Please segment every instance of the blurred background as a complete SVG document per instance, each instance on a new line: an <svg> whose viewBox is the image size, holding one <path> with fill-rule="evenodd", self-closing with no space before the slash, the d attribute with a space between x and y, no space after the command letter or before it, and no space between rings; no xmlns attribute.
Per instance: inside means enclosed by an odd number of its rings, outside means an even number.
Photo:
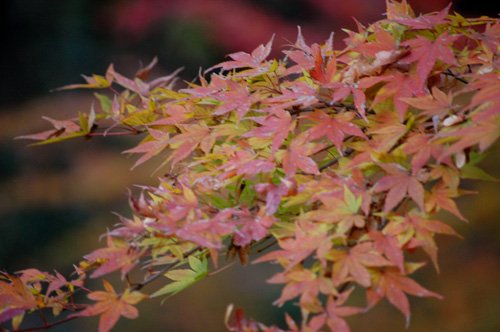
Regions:
<svg viewBox="0 0 500 332"><path fill-rule="evenodd" d="M130 217L125 188L138 184L156 184L153 176L154 162L129 171L135 160L119 153L137 144L137 137L109 137L105 139L74 140L48 146L27 147L29 141L13 140L17 136L43 131L50 127L40 116L64 119L76 117L78 110L87 111L92 104L92 91L69 91L50 93L51 89L82 81L79 75L103 74L111 62L121 74L133 75L141 64L147 65L156 55L160 60L152 75L163 76L183 66L182 79L190 81L198 72L224 60L226 54L237 51L249 52L275 34L273 56L279 56L283 46L294 42L299 24L308 43L324 41L335 30L335 44L340 47L345 34L340 28L356 29L352 16L365 25L381 19L385 10L385 0L126 0L10 0L2 2L2 46L0 72L0 269L11 272L30 267L50 272L54 269L67 276L84 255L105 244L97 238L118 221L111 211ZM445 213L440 214L464 236L465 240L439 236L441 276L429 265L416 274L417 280L426 287L445 296L445 300L411 298L412 322L408 331L490 332L500 330L500 187L499 183L465 182L465 187L480 192L459 199L459 207L470 222L466 224ZM267 324L283 325L283 311L298 312L293 303L277 309L270 304L279 296L281 286L264 283L276 270L264 264L241 267L236 265L167 300L162 306L154 299L139 304L140 318L135 320L121 319L114 331L138 332L147 331L224 331L223 318L228 303L244 308L247 314ZM373 310L349 320L353 331L389 332L404 331L404 317L385 300ZM486 0L469 1L452 2L452 9L467 17L486 15L497 17L498 13ZM51 331L97 331L97 318L78 320L56 327ZM417 14L444 9L450 0L409 1ZM481 164L492 175L500 179L499 144ZM152 293L160 284L145 287L145 292ZM25 325L42 323L36 317ZM100 280L93 288L101 288Z"/></svg>

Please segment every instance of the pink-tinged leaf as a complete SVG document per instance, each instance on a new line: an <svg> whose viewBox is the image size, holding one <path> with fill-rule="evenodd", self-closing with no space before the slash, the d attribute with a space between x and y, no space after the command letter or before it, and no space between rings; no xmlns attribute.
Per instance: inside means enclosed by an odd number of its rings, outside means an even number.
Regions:
<svg viewBox="0 0 500 332"><path fill-rule="evenodd" d="M396 14L392 14L390 19L387 21L398 23L412 28L415 30L420 30L431 29L438 25L446 23L446 17L451 6L451 1L448 6L442 10L438 12L433 14L421 15L417 17L413 17L406 15Z"/></svg>
<svg viewBox="0 0 500 332"><path fill-rule="evenodd" d="M100 248L83 257L87 260L95 262L100 261L105 261L89 276L93 279L120 269L122 274L122 278L131 270L135 267L142 253L127 246L127 245L119 247L115 245L111 238L112 237L108 234L107 248Z"/></svg>
<svg viewBox="0 0 500 332"><path fill-rule="evenodd" d="M240 120L250 111L252 104L259 100L259 97L257 95L253 95L249 92L248 87L245 82L238 83L231 80L227 80L227 91L218 93L212 96L218 101L222 102L219 106L213 113L213 115L222 115L232 111L236 110L237 115Z"/></svg>
<svg viewBox="0 0 500 332"><path fill-rule="evenodd" d="M86 317L90 316L101 315L99 323L99 332L107 332L112 329L120 317L123 316L130 319L134 319L138 317L138 310L133 306L148 296L137 291L131 291L127 288L121 296L116 293L111 285L105 280L103 280L105 291L96 291L88 294L88 298L98 302L93 305L78 313L70 315L69 317Z"/></svg>
<svg viewBox="0 0 500 332"><path fill-rule="evenodd" d="M460 138L458 142L452 144L449 148L445 150L439 158L438 161L440 161L447 157L451 156L453 154L475 145L478 144L480 152L484 152L488 148L500 137L500 116L497 116L492 119L488 119L474 125L467 127L465 127L442 135L445 137L455 137Z"/></svg>
<svg viewBox="0 0 500 332"><path fill-rule="evenodd" d="M451 188L447 187L443 182L440 182L432 188L426 201L426 207L428 211L433 209L437 206L452 213L460 219L467 222L467 219L461 214L452 198L459 197L458 193L455 193Z"/></svg>
<svg viewBox="0 0 500 332"><path fill-rule="evenodd" d="M338 286L351 279L355 281L363 287L370 287L370 275L366 267L369 266L381 266L390 265L391 263L380 255L380 253L375 250L371 243L366 242L359 244L348 250L342 250L334 249L327 254L327 259L328 259L334 262L333 271L333 277L334 284Z"/></svg>
<svg viewBox="0 0 500 332"><path fill-rule="evenodd" d="M316 162L308 156L314 154L323 148L325 144L312 145L309 141L308 132L303 132L293 139L288 150L286 150L282 162L284 171L288 178L296 174L297 170L300 169L306 173L311 174L319 174L319 169Z"/></svg>
<svg viewBox="0 0 500 332"><path fill-rule="evenodd" d="M373 241L373 246L376 251L384 255L395 265L404 273L404 256L403 251L399 243L398 236L404 230L400 228L397 232L390 232L395 227L391 227L391 223L384 228L383 233L377 230L373 230L366 234L369 239Z"/></svg>
<svg viewBox="0 0 500 332"><path fill-rule="evenodd" d="M373 279L371 287L367 289L367 297L368 307L371 308L381 300L385 296L389 301L393 305L405 315L407 328L409 324L410 314L410 307L408 299L405 293L421 297L435 297L439 299L444 298L440 295L424 288L420 285L400 272L400 270L394 267L388 267L383 270L377 270L372 276Z"/></svg>
<svg viewBox="0 0 500 332"><path fill-rule="evenodd" d="M38 305L37 301L27 286L20 278L2 273L1 274L2 279L6 279L8 281L0 281L0 322L3 322L18 316L22 314L26 311L37 307Z"/></svg>
<svg viewBox="0 0 500 332"><path fill-rule="evenodd" d="M255 191L261 194L266 193L266 215L273 215L277 210L280 204L282 197L286 197L291 193L296 193L296 189L297 185L295 180L282 179L282 182L278 185L271 183L258 183L254 185Z"/></svg>
<svg viewBox="0 0 500 332"><path fill-rule="evenodd" d="M296 127L296 121L292 119L290 113L278 108L271 114L267 116L248 118L262 125L242 135L243 138L258 137L272 139L272 149L274 153L283 143L288 136Z"/></svg>
<svg viewBox="0 0 500 332"><path fill-rule="evenodd" d="M134 164L131 169L133 169L142 164L154 156L158 154L167 148L170 143L170 137L169 133L159 130L151 128L147 128L150 135L147 140L145 140L135 147L134 148L123 151L123 153L144 153Z"/></svg>
<svg viewBox="0 0 500 332"><path fill-rule="evenodd" d="M378 180L374 187L374 192L378 193L389 190L388 191L385 201L384 210L384 214L388 213L394 208L408 195L418 204L422 211L424 211L424 202L425 190L422 184L417 177L411 174L398 164L378 164L390 174Z"/></svg>
<svg viewBox="0 0 500 332"><path fill-rule="evenodd" d="M438 59L449 65L458 66L452 50L448 45L458 39L458 36L448 36L448 30L433 41L427 38L417 35L415 39L411 39L404 42L400 45L412 47L411 53L406 57L400 60L400 63L409 64L418 61L417 70L421 86L425 84L427 78L431 72L435 64Z"/></svg>
<svg viewBox="0 0 500 332"><path fill-rule="evenodd" d="M210 71L216 68L221 68L224 70L228 70L244 68L251 68L251 70L245 71L244 74L247 77L251 77L259 75L269 71L270 65L267 63L262 63L267 57L270 54L274 35L269 42L265 45L262 44L253 50L251 54L244 52L240 52L229 54L229 57L233 59L229 61L223 62L210 68L205 71L206 72ZM240 74L235 76L241 76Z"/></svg>
<svg viewBox="0 0 500 332"><path fill-rule="evenodd" d="M244 174L249 177L252 177L260 173L268 173L274 170L276 166L274 162L258 158L257 159L253 159L247 162L241 166L237 168L237 175L242 175Z"/></svg>
<svg viewBox="0 0 500 332"><path fill-rule="evenodd" d="M342 317L348 316L360 313L365 310L362 308L348 306L344 306L344 304L354 289L354 286L348 290L343 292L334 300L331 294L328 298L326 308L328 316L327 320L327 324L332 331L339 332L350 332L350 329L347 323Z"/></svg>
<svg viewBox="0 0 500 332"><path fill-rule="evenodd" d="M167 116L161 118L149 124L150 126L159 125L171 125L184 122L188 119L188 114L193 111L186 105L178 105L172 104L174 105L169 105L165 108L165 112Z"/></svg>
<svg viewBox="0 0 500 332"><path fill-rule="evenodd" d="M398 113L400 122L403 122L409 105L403 101L404 99L410 97L414 94L417 94L421 88L418 85L419 78L416 76L409 75L393 70L389 74L379 77L388 83L381 87L378 91L371 105L373 107L388 98L393 97L394 105Z"/></svg>
<svg viewBox="0 0 500 332"><path fill-rule="evenodd" d="M309 129L309 138L312 140L319 138L326 135L329 140L335 145L340 155L342 155L342 145L345 134L361 137L367 139L367 138L360 128L351 122L354 118L355 114L351 112L346 112L336 115L329 115L318 109L316 109L314 113L307 115L306 118L318 123L318 124Z"/></svg>
<svg viewBox="0 0 500 332"><path fill-rule="evenodd" d="M432 94L426 94L422 96L418 97L408 98L401 98L400 100L418 109L423 110L422 114L430 118L436 116L442 119L453 107L452 103L453 97L451 90L447 95L436 87L432 87Z"/></svg>
<svg viewBox="0 0 500 332"><path fill-rule="evenodd" d="M246 209L241 211L235 211L235 215L236 215L238 219L237 224L241 227L236 230L233 237L235 245L242 247L247 246L252 240L258 241L265 237L268 233L268 228L272 226L276 220L273 216L265 215L259 211L259 214L254 215L248 210Z"/></svg>
<svg viewBox="0 0 500 332"><path fill-rule="evenodd" d="M282 87L283 92L279 96L267 99L266 102L270 104L273 109L273 104L277 104L278 109L284 109L289 107L296 106L307 107L313 105L318 102L318 89L314 86L307 83L307 82L300 81L298 82L291 82L287 83L286 87Z"/></svg>
<svg viewBox="0 0 500 332"><path fill-rule="evenodd" d="M365 119L365 110L366 106L365 104L366 98L364 92L355 85L350 83L333 82L328 84L324 85L324 87L329 89L333 89L333 93L331 97L333 102L337 102L343 100L352 94L354 103L354 105L358 111L360 116Z"/></svg>
<svg viewBox="0 0 500 332"><path fill-rule="evenodd" d="M452 227L440 221L429 219L418 213L413 210L408 213L402 222L408 227L408 231L413 232L413 236L410 241L405 247L410 249L420 247L429 255L437 272L439 273L439 268L437 255L438 249L434 239L436 233L456 236L461 238L461 235L456 232Z"/></svg>

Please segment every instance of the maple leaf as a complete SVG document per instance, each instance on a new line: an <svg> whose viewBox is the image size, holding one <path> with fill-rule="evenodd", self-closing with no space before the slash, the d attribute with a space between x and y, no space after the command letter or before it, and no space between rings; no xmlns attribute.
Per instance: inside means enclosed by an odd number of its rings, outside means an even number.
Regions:
<svg viewBox="0 0 500 332"><path fill-rule="evenodd" d="M273 104L277 104L278 109L284 109L292 106L296 106L307 107L313 105L318 102L318 92L316 87L303 81L297 82L290 82L285 86L282 85L282 94L276 97L266 99L266 102L271 105L271 109L273 108Z"/></svg>
<svg viewBox="0 0 500 332"><path fill-rule="evenodd" d="M377 230L372 230L362 237L362 239L366 238L371 240L374 249L381 254L383 254L395 265L399 268L402 273L404 273L404 256L402 248L402 244L398 237L404 230L404 225L389 222L384 228L382 232Z"/></svg>
<svg viewBox="0 0 500 332"><path fill-rule="evenodd" d="M432 188L427 199L425 203L426 211L431 211L437 206L452 213L460 219L464 221L468 221L460 212L457 207L455 202L451 199L460 196L457 192L451 188L447 187L445 183L441 181ZM469 191L464 193L473 193ZM462 194L465 191L461 190Z"/></svg>
<svg viewBox="0 0 500 332"><path fill-rule="evenodd" d="M369 266L380 266L391 265L391 262L382 257L374 248L371 243L365 242L356 245L348 250L333 249L325 255L326 258L334 262L332 273L332 279L335 285L338 286L351 279L364 287L369 287L371 283L370 280L370 274L367 268Z"/></svg>
<svg viewBox="0 0 500 332"><path fill-rule="evenodd" d="M401 122L403 121L408 108L408 103L404 101L404 98L410 98L414 93L418 93L419 88L417 84L418 76L408 75L399 71L392 70L389 74L380 77L380 79L387 82L387 83L379 89L371 105L372 108L387 98L393 97L393 101Z"/></svg>
<svg viewBox="0 0 500 332"><path fill-rule="evenodd" d="M430 118L435 116L441 119L451 111L454 107L452 103L453 95L451 91L446 94L434 86L431 94L427 94L420 97L406 98L400 98L400 100L416 108L425 111L420 113Z"/></svg>
<svg viewBox="0 0 500 332"><path fill-rule="evenodd" d="M172 125L186 121L189 118L193 111L188 105L179 105L173 104L167 106L164 110L164 114L165 116L149 124L149 126Z"/></svg>
<svg viewBox="0 0 500 332"><path fill-rule="evenodd" d="M89 276L92 278L96 278L114 271L120 269L123 278L136 265L141 254L139 251L134 250L127 245L121 246L116 246L109 233L107 236L107 248L100 248L83 257L89 261L99 262L100 266Z"/></svg>
<svg viewBox="0 0 500 332"><path fill-rule="evenodd" d="M412 47L410 54L406 57L400 60L400 63L405 64L409 64L416 61L418 62L416 70L420 79L420 86L423 87L427 78L431 72L435 64L438 59L449 65L458 66L452 50L448 45L452 43L460 37L458 36L449 36L447 31L444 32L433 41L425 37L417 35L415 39L411 39L404 42L400 45Z"/></svg>
<svg viewBox="0 0 500 332"><path fill-rule="evenodd" d="M133 170L135 168L166 149L170 143L170 137L169 133L164 131L151 128L147 128L150 135L137 146L131 149L126 150L121 153L144 153L134 164L131 169Z"/></svg>
<svg viewBox="0 0 500 332"><path fill-rule="evenodd" d="M306 173L311 174L319 174L319 169L316 162L308 156L314 154L323 148L325 144L317 144L309 143L309 132L303 132L296 137L291 141L289 149L285 151L282 162L285 173L289 178L296 174L298 168Z"/></svg>
<svg viewBox="0 0 500 332"><path fill-rule="evenodd" d="M228 79L220 75L212 74L210 84L207 83L205 79L201 78L202 86L191 87L184 89L180 89L179 92L189 94L196 98L200 98L207 97L215 95L220 92L225 90L227 87L227 83Z"/></svg>
<svg viewBox="0 0 500 332"><path fill-rule="evenodd" d="M51 122L54 127L54 129L41 132L36 134L26 135L16 137L16 139L28 139L40 141L31 145L43 145L58 142L66 139L84 136L88 134L89 130L82 130L81 126L72 121L62 120L57 120L49 118L44 116L43 119ZM91 129L92 125L88 126L88 122L84 121L86 126Z"/></svg>
<svg viewBox="0 0 500 332"><path fill-rule="evenodd" d="M394 36L382 26L375 24L372 25L373 33L374 38L375 36L375 41L371 42L360 43L353 47L353 51L354 50L362 54L367 57L375 58L377 53L384 51L392 51L397 50L398 45Z"/></svg>
<svg viewBox="0 0 500 332"><path fill-rule="evenodd" d="M407 14L397 13L399 12L392 11L390 17L389 22L395 22L412 28L415 30L431 29L440 24L446 23L446 17L451 6L451 2L447 7L436 13L424 15L421 15L417 17L413 17Z"/></svg>
<svg viewBox="0 0 500 332"><path fill-rule="evenodd" d="M235 215L238 219L237 223L240 227L235 232L234 237L233 235L234 244L238 246L243 247L249 244L253 240L258 241L265 237L268 233L268 228L272 226L276 220L273 216L264 214L264 210L260 210L255 216L246 208L239 211L235 211Z"/></svg>
<svg viewBox="0 0 500 332"><path fill-rule="evenodd" d="M236 225L230 221L234 211L231 207L218 212L213 218L204 219L200 219L182 226L174 233L181 239L192 242L207 248L213 249L222 247L222 237L231 234L235 231Z"/></svg>
<svg viewBox="0 0 500 332"><path fill-rule="evenodd" d="M309 129L309 137L311 140L319 138L326 135L329 140L334 143L340 155L342 155L342 144L345 134L361 137L367 139L366 135L362 132L360 128L351 122L355 115L353 112L346 112L330 116L321 110L315 108L315 112L306 116L306 118L319 123Z"/></svg>
<svg viewBox="0 0 500 332"><path fill-rule="evenodd" d="M356 197L346 185L344 185L343 198L339 198L331 195L325 194L319 196L324 206L320 209L310 211L306 214L307 218L328 223L337 223L336 234L346 234L354 227L361 228L365 228L365 217L358 213L362 205L363 199L361 195Z"/></svg>
<svg viewBox="0 0 500 332"><path fill-rule="evenodd" d="M191 269L177 269L169 271L164 274L165 276L173 281L152 294L150 296L151 298L160 296L171 293L169 296L172 296L183 290L202 279L208 275L207 259L205 258L201 260L193 256L188 256L188 262Z"/></svg>
<svg viewBox="0 0 500 332"><path fill-rule="evenodd" d="M329 89L333 89L333 94L332 92L331 98L332 103L337 102L343 100L350 95L354 96L353 97L354 105L358 111L361 117L366 120L365 115L365 106L366 97L360 86L349 82L345 83L341 82L332 82L323 86Z"/></svg>
<svg viewBox="0 0 500 332"><path fill-rule="evenodd" d="M418 204L422 211L425 211L424 206L424 199L425 191L421 181L424 178L419 179L419 175L414 175L408 172L408 171L398 164L394 163L395 164L378 164L389 174L378 180L373 189L375 193L383 192L388 190L383 210L384 214L388 213L394 208L408 195Z"/></svg>
<svg viewBox="0 0 500 332"><path fill-rule="evenodd" d="M348 306L343 306L354 289L354 286L349 289L341 293L334 299L333 296L329 295L327 301L326 307L326 311L328 316L327 320L327 324L332 331L339 332L350 332L350 329L347 323L342 317L344 317L363 312L365 309L356 307Z"/></svg>
<svg viewBox="0 0 500 332"><path fill-rule="evenodd" d="M484 119L482 122L447 133L441 135L445 137L458 137L459 141L453 144L447 149L446 148L438 159L438 162L454 153L456 153L474 145L478 144L480 152L484 152L489 147L500 137L500 116L496 116L491 119Z"/></svg>
<svg viewBox="0 0 500 332"><path fill-rule="evenodd" d="M254 190L260 194L266 193L266 215L273 215L277 210L280 204L282 197L288 196L290 192L296 192L296 181L287 179L282 179L281 184L277 185L273 183L258 183L254 185Z"/></svg>
<svg viewBox="0 0 500 332"><path fill-rule="evenodd" d="M229 70L243 68L252 68L252 69L244 71L234 77L240 76L253 77L268 72L270 68L269 64L263 62L267 57L270 54L274 35L266 45L262 44L253 50L251 54L244 52L238 52L227 55L234 60L219 63L219 64L209 68L204 72L208 72L216 68L221 68L224 70Z"/></svg>
<svg viewBox="0 0 500 332"><path fill-rule="evenodd" d="M86 317L90 316L101 315L99 323L99 332L106 332L111 330L121 316L131 319L137 318L139 314L137 309L133 306L148 296L137 291L130 291L130 289L126 289L122 295L118 295L110 283L105 280L103 280L105 291L95 291L87 295L88 298L98 302L93 305L85 309L81 312L68 316L68 318L73 317Z"/></svg>
<svg viewBox="0 0 500 332"><path fill-rule="evenodd" d="M374 122L373 127L367 130L366 135L372 135L372 139L369 142L370 146L366 147L373 152L377 151L382 152L386 152L393 148L402 137L408 132L408 128L398 120L398 115L396 112L384 111L377 114L372 118Z"/></svg>
<svg viewBox="0 0 500 332"><path fill-rule="evenodd" d="M218 179L222 180L226 179L235 175L246 175L247 177L251 177L260 173L265 173L270 172L276 168L274 162L268 160L257 158L257 155L254 153L245 149L240 149L233 153L224 164L217 169L222 169L226 171L218 176Z"/></svg>
<svg viewBox="0 0 500 332"><path fill-rule="evenodd" d="M261 126L250 131L242 135L243 138L257 137L268 138L272 140L272 151L275 152L283 143L288 136L296 127L296 121L292 119L290 113L280 109L275 109L271 115L260 117L251 117L247 118L259 123Z"/></svg>
<svg viewBox="0 0 500 332"><path fill-rule="evenodd" d="M323 256L320 252L327 250L329 246L331 249L331 241L328 236L326 229L319 224L316 224L305 222L296 223L296 226L294 232L295 237L288 237L277 240L281 249L266 254L253 261L253 263L257 263L267 261L284 259L289 261L286 266L286 270L290 269L304 260L309 256L316 251L318 251L318 258Z"/></svg>
<svg viewBox="0 0 500 332"><path fill-rule="evenodd" d="M429 255L437 272L440 272L437 259L437 253L438 249L434 239L434 234L440 234L453 235L461 238L461 235L459 234L448 225L438 220L432 220L425 217L422 214L412 210L403 217L396 217L394 221L398 223L402 222L406 227L405 231L401 233L406 238L410 239L408 243L404 247L410 249L420 247Z"/></svg>
<svg viewBox="0 0 500 332"><path fill-rule="evenodd" d="M403 313L406 319L406 326L409 326L410 312L409 302L405 293L416 296L423 297L435 297L439 299L444 298L440 295L424 288L412 279L408 277L397 268L388 266L384 269L379 269L375 270L371 273L372 279L371 286L367 288L366 297L367 295L368 308L372 307L380 301L385 295L390 303Z"/></svg>
<svg viewBox="0 0 500 332"><path fill-rule="evenodd" d="M27 310L35 308L38 306L37 300L33 295L26 284L19 278L15 276L9 275L3 272L0 272L0 279L5 279L8 281L0 281L0 323L19 316L23 314ZM20 321L16 324L16 325L20 325Z"/></svg>
<svg viewBox="0 0 500 332"><path fill-rule="evenodd" d="M223 102L218 107L213 113L213 115L220 115L225 114L231 111L236 110L237 115L240 120L250 111L251 105L260 99L258 95L254 94L250 94L248 87L244 81L239 83L231 80L227 80L227 91L216 93L213 97L217 100Z"/></svg>
<svg viewBox="0 0 500 332"><path fill-rule="evenodd" d="M413 156L411 160L411 170L412 174L418 174L424 165L428 164L431 156L437 159L441 155L443 150L443 146L436 144L432 144L432 136L424 133L414 132L409 134L408 138L402 149L404 153L408 154ZM449 165L452 165L451 160L444 160L443 162Z"/></svg>
<svg viewBox="0 0 500 332"><path fill-rule="evenodd" d="M165 143L168 143L170 148L174 150L172 154L167 158L166 162L172 161L171 168L180 161L186 158L199 146L204 153L209 153L215 141L215 137L211 136L211 130L204 124L192 124L186 125L180 124L176 126L183 132L176 135L165 141Z"/></svg>

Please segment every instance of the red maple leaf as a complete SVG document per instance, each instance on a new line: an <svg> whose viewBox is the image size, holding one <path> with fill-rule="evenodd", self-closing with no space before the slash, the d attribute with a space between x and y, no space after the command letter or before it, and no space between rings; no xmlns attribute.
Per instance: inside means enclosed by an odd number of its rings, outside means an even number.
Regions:
<svg viewBox="0 0 500 332"><path fill-rule="evenodd" d="M271 109L273 109L273 104L276 103L278 108L283 109L296 105L300 105L302 107L307 107L313 105L318 102L318 94L317 87L302 81L297 82L291 82L286 85L286 89L282 88L283 92L279 96L267 99L266 102L270 104Z"/></svg>

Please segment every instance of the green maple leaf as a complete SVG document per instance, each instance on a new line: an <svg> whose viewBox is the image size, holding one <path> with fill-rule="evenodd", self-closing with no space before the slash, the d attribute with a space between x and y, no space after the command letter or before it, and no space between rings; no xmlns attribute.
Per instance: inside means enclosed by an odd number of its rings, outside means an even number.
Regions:
<svg viewBox="0 0 500 332"><path fill-rule="evenodd" d="M150 297L156 297L168 294L170 295L167 298L174 295L192 285L203 278L208 275L208 270L206 257L201 260L192 256L188 257L188 262L191 269L178 269L168 272L164 274L167 278L174 280L151 295Z"/></svg>

